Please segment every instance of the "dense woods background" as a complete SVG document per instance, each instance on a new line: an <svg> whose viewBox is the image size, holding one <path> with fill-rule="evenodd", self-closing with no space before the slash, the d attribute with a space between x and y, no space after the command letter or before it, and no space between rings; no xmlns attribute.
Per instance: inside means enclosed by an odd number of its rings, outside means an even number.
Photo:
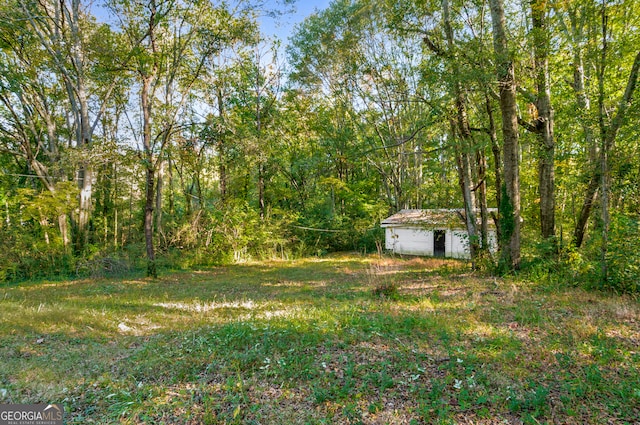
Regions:
<svg viewBox="0 0 640 425"><path fill-rule="evenodd" d="M544 0L401 1L339 0L300 23L281 58L278 42L259 34L259 17L284 12L290 2L274 8L262 1L230 3L201 0L110 0L97 6L81 0L4 0L0 6L0 281L52 275L122 273L141 266L155 276L158 266L183 267L270 257L284 258L342 250L376 251L383 237L378 225L381 218L402 208L465 208L474 266L501 272L522 269L538 275L627 292L640 290L640 180L639 107L636 90L640 60L640 5L637 1ZM493 219L500 225L501 251L495 259L484 251L487 223ZM488 207L500 207L500 215L487 214Z"/></svg>

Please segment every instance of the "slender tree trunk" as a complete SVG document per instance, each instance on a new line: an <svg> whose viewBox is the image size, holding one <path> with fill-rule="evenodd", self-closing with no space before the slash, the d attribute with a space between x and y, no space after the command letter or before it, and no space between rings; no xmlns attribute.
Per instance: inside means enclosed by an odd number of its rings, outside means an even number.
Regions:
<svg viewBox="0 0 640 425"><path fill-rule="evenodd" d="M608 263L607 258L610 222L609 203L609 183L608 154L608 150L603 146L601 165L601 207L602 229L601 256L601 278L604 285L609 279Z"/></svg>
<svg viewBox="0 0 640 425"><path fill-rule="evenodd" d="M262 150L262 117L261 113L262 113L260 101L261 98L260 91L259 72L256 76L256 132L256 144L259 151L258 158L258 197L260 213L260 218L264 220L266 211L265 200L265 161L262 157L266 156Z"/></svg>
<svg viewBox="0 0 640 425"><path fill-rule="evenodd" d="M496 205L500 205L501 201L502 181L502 169L501 150L498 139L493 110L489 96L485 93L485 105L489 120L489 127L488 131L491 143L491 148L494 161L495 184L496 198ZM498 230L500 226L496 223Z"/></svg>
<svg viewBox="0 0 640 425"><path fill-rule="evenodd" d="M129 204L127 233L126 240L123 233L123 238L122 245L131 240L131 236L133 219L133 207L134 187L133 178L130 183L129 194Z"/></svg>
<svg viewBox="0 0 640 425"><path fill-rule="evenodd" d="M485 153L483 149L478 149L476 152L476 158L478 174L477 197L479 200L480 213L481 217L480 238L480 246L483 251L488 251L488 211L486 191L486 173L487 163Z"/></svg>
<svg viewBox="0 0 640 425"><path fill-rule="evenodd" d="M475 210L475 199L472 188L470 162L468 152L458 152L458 165L460 177L460 184L463 195L465 214L465 222L467 231L469 238L469 247L473 266L475 269L475 262L479 248L478 244L477 229L477 224Z"/></svg>
<svg viewBox="0 0 640 425"><path fill-rule="evenodd" d="M114 216L113 237L113 243L114 249L118 249L118 228L119 224L118 219L118 212L117 205L115 205L114 212Z"/></svg>
<svg viewBox="0 0 640 425"><path fill-rule="evenodd" d="M78 243L78 248L83 248L88 242L88 231L92 208L93 176L93 171L91 165L88 161L83 161L78 172L78 183L80 191L79 198L78 235L77 239ZM80 111L80 123L81 143L78 147L87 151L91 149L92 142L91 125L89 121L88 105L83 76L78 76L78 96Z"/></svg>
<svg viewBox="0 0 640 425"><path fill-rule="evenodd" d="M68 220L67 214L62 214L58 216L58 225L62 240L63 246L66 252L69 243Z"/></svg>
<svg viewBox="0 0 640 425"><path fill-rule="evenodd" d="M538 116L536 124L537 134L540 146L539 163L539 185L541 232L543 238L555 242L555 164L554 113L551 102L550 80L548 58L549 44L549 37L546 14L547 10L546 0L532 0L530 4L532 16L534 47L534 59L536 71L536 78L537 96L536 105L538 112Z"/></svg>
<svg viewBox="0 0 640 425"><path fill-rule="evenodd" d="M88 243L88 228L91 215L92 195L92 181L93 177L91 168L89 164L85 162L78 170L78 185L80 190L79 197L79 209L78 218L76 226L75 249L78 252L82 251L83 247Z"/></svg>
<svg viewBox="0 0 640 425"><path fill-rule="evenodd" d="M194 185L196 196L196 200L195 209L198 211L203 208L203 199L201 179L201 166L197 164L196 171L194 177Z"/></svg>
<svg viewBox="0 0 640 425"><path fill-rule="evenodd" d="M143 114L143 141L145 160L145 200L144 223L144 230L147 259L147 276L157 278L157 271L155 261L155 252L153 240L153 227L154 209L155 193L154 189L155 183L155 174L151 141L151 117L152 101L149 97L151 82L151 77L144 77L141 93L141 103Z"/></svg>
<svg viewBox="0 0 640 425"><path fill-rule="evenodd" d="M80 0L72 0L70 15L63 10L63 21L66 14L71 31L72 45L70 53L72 62L76 72L75 79L65 73L65 78L69 87L73 82L76 90L70 90L70 99L77 121L77 148L87 151L91 151L93 130L90 120L87 87L85 79L85 60L82 45L82 36L80 28ZM79 202L76 242L76 251L82 251L89 241L89 226L92 212L93 172L90 162L85 160L81 162L78 172Z"/></svg>
<svg viewBox="0 0 640 425"><path fill-rule="evenodd" d="M473 182L471 168L470 153L474 148L473 138L470 129L464 94L460 83L457 79L458 69L457 63L454 60L452 70L453 78L456 79L453 84L453 89L455 100L457 119L456 123L460 137L460 146L456 150L456 159L459 175L460 185L463 197L465 213L465 222L469 240L469 248L473 266L475 269L475 261L479 250L477 232L477 224L475 212L475 198L472 190ZM442 0L445 33L449 51L453 53L454 47L454 37L450 19L450 8L448 0Z"/></svg>
<svg viewBox="0 0 640 425"><path fill-rule="evenodd" d="M261 161L258 167L258 190L259 200L260 218L263 219L265 218L266 209L265 200L265 185L264 172L265 174L264 166Z"/></svg>
<svg viewBox="0 0 640 425"><path fill-rule="evenodd" d="M419 209L422 208L422 190L421 190L423 183L423 163L422 146L418 145L416 150L415 161L415 181L416 203L415 207Z"/></svg>
<svg viewBox="0 0 640 425"><path fill-rule="evenodd" d="M574 53L573 87L576 97L576 101L580 114L580 119L583 129L585 141L588 151L589 162L591 167L595 167L598 162L598 149L593 136L593 130L590 124L587 116L590 109L590 100L586 93L584 69L581 47L576 46ZM599 184L598 177L600 172L596 169L592 174L596 178L591 178L585 192L582 205L573 232L573 244L578 248L582 245L586 231L587 225L596 196Z"/></svg>
<svg viewBox="0 0 640 425"><path fill-rule="evenodd" d="M227 197L227 179L226 156L225 132L226 128L225 123L225 108L222 90L219 86L217 90L217 95L219 114L219 122L217 135L218 139L217 141L218 161L219 186L221 203L225 204Z"/></svg>
<svg viewBox="0 0 640 425"><path fill-rule="evenodd" d="M554 154L555 148L545 145L542 149L539 166L539 185L540 205L541 233L543 238L552 241L555 245L555 167Z"/></svg>
<svg viewBox="0 0 640 425"><path fill-rule="evenodd" d="M456 159L459 176L459 182L463 196L465 215L465 223L469 239L469 248L472 261L472 265L475 269L475 262L479 248L478 245L477 226L473 193L471 189L470 166L468 153L460 152L459 149L456 153Z"/></svg>
<svg viewBox="0 0 640 425"><path fill-rule="evenodd" d="M606 284L608 280L608 268L607 257L610 219L609 216L609 198L608 175L608 162L609 150L607 133L609 129L605 123L606 112L604 103L605 95L604 84L607 61L607 47L608 19L605 0L602 0L602 38L601 61L598 76L598 92L599 120L602 146L601 150L600 163L601 183L600 187L601 195L602 240L601 247L601 276L602 282Z"/></svg>
<svg viewBox="0 0 640 425"><path fill-rule="evenodd" d="M47 228L48 228L48 222L47 218L42 215L42 213L41 208L37 208L40 214L40 218L39 223L43 230L45 242L47 246L50 245L50 240Z"/></svg>
<svg viewBox="0 0 640 425"><path fill-rule="evenodd" d="M157 171L156 186L155 209L155 214L156 222L155 229L158 234L162 236L162 225L163 221L162 212L163 193L164 173L164 163L161 161L158 165Z"/></svg>
<svg viewBox="0 0 640 425"><path fill-rule="evenodd" d="M153 241L153 222L154 200L154 171L152 167L147 167L145 171L146 175L145 205L144 224L144 230L147 259L147 276L150 277L157 278L157 271L155 261L155 253Z"/></svg>
<svg viewBox="0 0 640 425"><path fill-rule="evenodd" d="M157 278L157 271L155 259L155 251L153 237L154 229L155 171L151 130L151 121L155 90L152 86L159 70L159 64L156 56L157 52L155 28L158 23L156 20L157 9L156 0L151 0L148 5L150 12L148 23L148 28L149 46L153 55L153 61L150 65L150 69L144 70L148 65L141 65L140 74L142 84L141 91L141 106L143 114L143 143L145 166L145 199L144 222L144 230L147 261L147 276Z"/></svg>
<svg viewBox="0 0 640 425"><path fill-rule="evenodd" d="M504 179L505 190L502 195L508 198L501 201L500 210L503 231L502 238L501 262L503 267L517 270L520 266L520 194L519 171L519 141L517 111L515 74L513 60L509 51L506 35L504 10L502 0L490 0L492 20L494 44L497 66L497 74L500 87L500 107L502 114Z"/></svg>
<svg viewBox="0 0 640 425"><path fill-rule="evenodd" d="M219 177L219 181L220 197L223 204L226 202L227 196L227 176L226 161L224 153L224 145L222 140L218 143L219 159L218 169Z"/></svg>
<svg viewBox="0 0 640 425"><path fill-rule="evenodd" d="M594 171L585 191L583 203L574 229L573 242L574 245L579 248L583 243L586 233L587 225L600 183L600 176L601 170L599 169Z"/></svg>
<svg viewBox="0 0 640 425"><path fill-rule="evenodd" d="M498 207L501 203L502 182L501 151L498 139L491 101L489 94L485 92L485 108L488 116L489 126L487 130L490 140L494 166L495 186L494 185L495 191L496 204ZM502 241L501 232L501 227L499 215L492 214L491 214L496 230L497 241ZM488 233L488 211L486 222ZM483 227L485 226L484 219L483 220Z"/></svg>
<svg viewBox="0 0 640 425"><path fill-rule="evenodd" d="M170 153L166 156L168 157L167 164L167 169L169 176L169 214L172 215L175 213L174 196L174 190L173 167L173 162Z"/></svg>

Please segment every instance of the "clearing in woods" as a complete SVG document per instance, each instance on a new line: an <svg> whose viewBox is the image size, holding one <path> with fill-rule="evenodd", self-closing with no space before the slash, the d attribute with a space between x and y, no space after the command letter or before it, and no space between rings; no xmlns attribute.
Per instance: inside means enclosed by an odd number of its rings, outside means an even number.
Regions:
<svg viewBox="0 0 640 425"><path fill-rule="evenodd" d="M457 423L633 423L640 418L640 304L632 299L562 286L553 287L512 279L503 280L470 273L464 263L438 259L401 259L340 255L283 262L263 262L168 274L158 279L110 279L32 282L0 286L0 403L64 403L67 423L264 424L360 423L366 424Z"/></svg>

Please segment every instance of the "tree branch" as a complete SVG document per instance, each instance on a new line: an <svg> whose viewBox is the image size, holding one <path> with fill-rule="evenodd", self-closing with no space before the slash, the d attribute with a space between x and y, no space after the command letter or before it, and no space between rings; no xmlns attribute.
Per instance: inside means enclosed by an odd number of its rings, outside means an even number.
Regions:
<svg viewBox="0 0 640 425"><path fill-rule="evenodd" d="M605 141L605 149L610 150L614 144L617 133L623 122L626 114L626 112L632 101L634 92L636 87L640 70L640 51L636 56L630 73L625 91L621 99L617 110L607 134L607 138Z"/></svg>
<svg viewBox="0 0 640 425"><path fill-rule="evenodd" d="M540 131L536 125L523 119L522 117L518 117L518 124L523 127L527 130L533 133L539 133Z"/></svg>

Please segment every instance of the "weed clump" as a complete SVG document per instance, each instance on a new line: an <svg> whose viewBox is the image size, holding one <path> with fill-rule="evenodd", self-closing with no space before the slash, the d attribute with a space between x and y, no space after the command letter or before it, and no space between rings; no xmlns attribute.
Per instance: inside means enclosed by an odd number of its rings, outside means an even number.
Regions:
<svg viewBox="0 0 640 425"><path fill-rule="evenodd" d="M374 287L372 292L375 297L382 298L393 299L397 299L399 294L398 289L398 285L394 282L385 282Z"/></svg>
<svg viewBox="0 0 640 425"><path fill-rule="evenodd" d="M397 271L393 267L379 263L372 263L367 270L367 279L372 291L373 296L377 298L388 299L397 299L399 295L399 288L394 276Z"/></svg>

